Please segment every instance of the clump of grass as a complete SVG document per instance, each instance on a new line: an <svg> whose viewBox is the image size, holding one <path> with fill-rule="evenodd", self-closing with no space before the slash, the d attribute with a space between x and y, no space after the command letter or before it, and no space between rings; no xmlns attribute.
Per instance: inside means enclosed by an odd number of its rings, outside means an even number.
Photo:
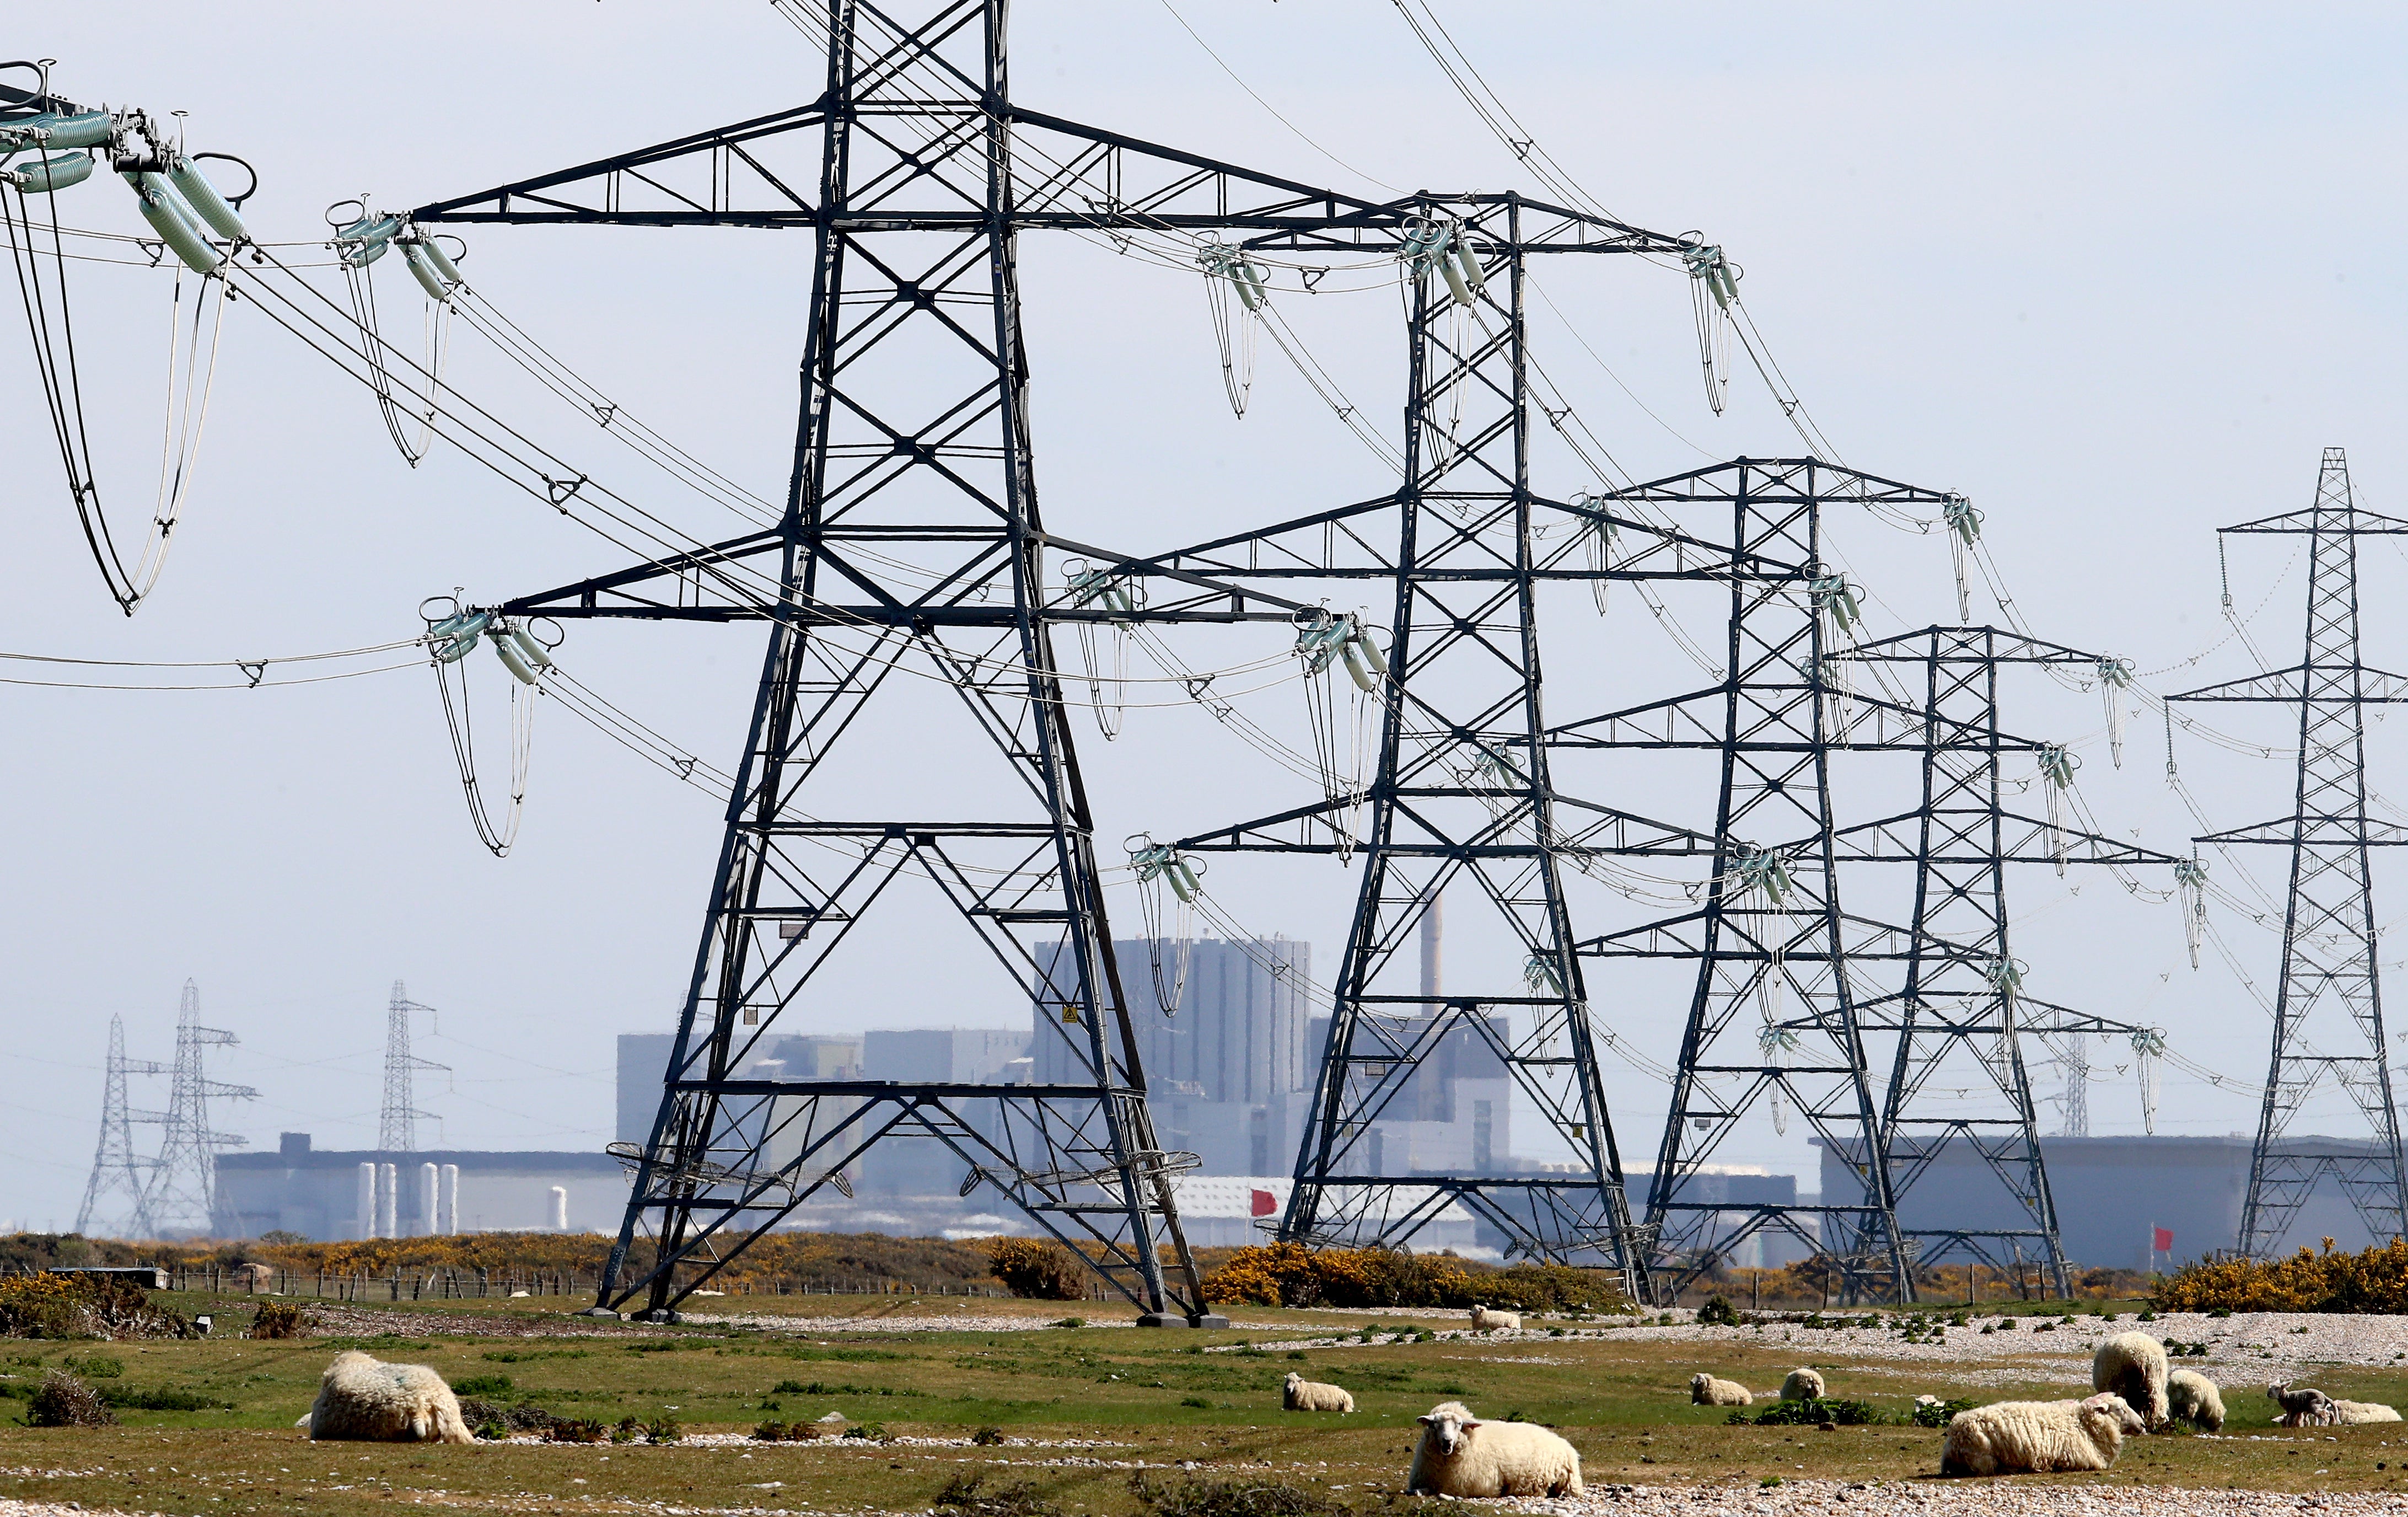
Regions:
<svg viewBox="0 0 2408 1517"><path fill-rule="evenodd" d="M499 1395L514 1389L513 1379L506 1374L465 1377L451 1383L455 1395L481 1397Z"/></svg>
<svg viewBox="0 0 2408 1517"><path fill-rule="evenodd" d="M80 1357L71 1354L63 1357L62 1364L68 1370L90 1380L113 1379L120 1378L124 1374L125 1366L123 1361L110 1356L97 1354Z"/></svg>
<svg viewBox="0 0 2408 1517"><path fill-rule="evenodd" d="M163 1388L139 1389L108 1386L98 1389L95 1394L111 1407L150 1410L178 1411L199 1411L225 1407L229 1404L190 1392Z"/></svg>
<svg viewBox="0 0 2408 1517"><path fill-rule="evenodd" d="M847 1438L860 1439L878 1444L883 1444L889 1441L892 1436L882 1423L874 1422L849 1426L842 1436Z"/></svg>
<svg viewBox="0 0 2408 1517"><path fill-rule="evenodd" d="M1717 1294L1711 1297L1698 1310L1696 1322L1700 1325L1740 1325L1741 1316L1727 1296Z"/></svg>
<svg viewBox="0 0 2408 1517"><path fill-rule="evenodd" d="M624 1418L610 1429L609 1440L613 1445L631 1444L642 1436L643 1428L641 1423L635 1416L630 1415Z"/></svg>
<svg viewBox="0 0 2408 1517"><path fill-rule="evenodd" d="M543 1433L548 1441L569 1443L591 1444L604 1442L609 1432L600 1421L589 1419L554 1419Z"/></svg>
<svg viewBox="0 0 2408 1517"><path fill-rule="evenodd" d="M1347 1510L1343 1504L1324 1494L1272 1479L1188 1480L1175 1483L1152 1481L1142 1470L1132 1477L1127 1487L1148 1517L1337 1517Z"/></svg>
<svg viewBox="0 0 2408 1517"><path fill-rule="evenodd" d="M1180 1405L1188 1408L1210 1409L1212 1404L1208 1398L1196 1395L1190 1395L1182 1398Z"/></svg>
<svg viewBox="0 0 2408 1517"><path fill-rule="evenodd" d="M979 1428L971 1435L970 1441L974 1446L988 1447L1001 1446L1007 1441L1007 1436L999 1426L989 1425Z"/></svg>
<svg viewBox="0 0 2408 1517"><path fill-rule="evenodd" d="M1087 1324L1084 1319L1077 1316L1068 1316L1054 1322L1049 1325L1063 1328L1080 1328Z"/></svg>
<svg viewBox="0 0 2408 1517"><path fill-rule="evenodd" d="M648 1442L658 1445L675 1444L682 1440L683 1434L682 1423L664 1410L643 1423L643 1433Z"/></svg>
<svg viewBox="0 0 2408 1517"><path fill-rule="evenodd" d="M983 1483L983 1471L955 1475L936 1495L933 1504L938 1510L963 1517L1062 1517L1059 1507L1039 1495L1033 1482L1023 1481L988 1488Z"/></svg>
<svg viewBox="0 0 2408 1517"><path fill-rule="evenodd" d="M118 1419L97 1392L79 1378L60 1369L48 1370L40 1386L34 1393L29 1402L28 1423L36 1427L101 1426L114 1424Z"/></svg>

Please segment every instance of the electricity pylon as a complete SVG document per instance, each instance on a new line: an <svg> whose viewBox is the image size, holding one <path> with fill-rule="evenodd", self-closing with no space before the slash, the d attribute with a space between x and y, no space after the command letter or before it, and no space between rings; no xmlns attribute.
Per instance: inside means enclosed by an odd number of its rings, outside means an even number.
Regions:
<svg viewBox="0 0 2408 1517"><path fill-rule="evenodd" d="M1856 1253L1836 1255L1847 1292L1914 1299L1907 1243L1898 1231L1852 964L1897 932L1842 912L1828 760L1844 735L1834 730L1828 657L1855 611L1854 590L1825 563L1819 533L1826 504L1870 505L1937 515L1951 497L1811 459L1738 460L1602 495L1606 506L1692 523L1712 516L1728 524L1719 576L1729 587L1727 670L1714 686L1560 726L1549 737L1555 749L1713 750L1721 759L1711 869L1700 910L1584 941L1580 953L1601 961L1693 960L1698 965L1646 1220L1656 1244L1656 1289L1669 1298L1758 1234L1785 1234L1819 1254L1862 1238ZM1752 1114L1784 1124L1793 1109L1863 1182L1860 1200L1823 1194L1817 1204L1736 1205L1703 1193L1704 1166Z"/></svg>
<svg viewBox="0 0 2408 1517"><path fill-rule="evenodd" d="M775 528L504 604L503 614L770 621L769 644L697 959L652 1138L633 1153L635 1190L601 1287L606 1306L642 1296L664 1312L887 1134L936 1137L1051 1235L1073 1245L1149 1322L1209 1322L1168 1182L1189 1159L1156 1143L1097 876L1090 819L1052 643L1054 623L1130 617L1047 592L1045 551L1119 558L1045 532L1037 504L1016 267L1019 234L1047 228L1125 235L1345 223L1392 241L1404 212L1025 110L1008 99L1003 0L946 0L905 21L851 0L828 7L825 90L812 104L420 209L419 220L800 227L815 238L802 410L786 516ZM1047 1005L1041 1036L1060 1039L1077 1076L1044 1086L744 1079L737 1075L765 1036L808 1024L827 989L821 972L896 882L911 878L997 968L996 1005ZM930 675L958 701L956 732L918 730L922 794L946 797L946 814L824 821L802 809L841 773L827 762L898 668ZM1300 603L1190 577L1187 595L1136 614L1147 621L1290 619ZM881 977L935 971L937 956L916 953ZM809 140L808 162L778 164L779 151ZM653 1242L651 1260L630 1264L640 1234Z"/></svg>
<svg viewBox="0 0 2408 1517"><path fill-rule="evenodd" d="M1839 862L1913 865L1914 903L1899 989L1862 999L1858 1021L1869 1035L1894 1039L1882 1110L1882 1148L1903 1235L1917 1243L1919 1264L1958 1258L2014 1269L2030 1252L2060 1296L2072 1291L2041 1143L2023 1038L2035 1034L2079 1055L2087 1037L2142 1030L2030 997L2010 939L2006 882L2009 865L2178 866L2184 861L2068 824L2072 762L2062 746L2004 731L2000 721L2000 672L2014 666L2053 668L2106 682L2108 700L2119 700L2129 672L2119 661L1991 627L1935 627L1844 650L1836 666L1896 669L1920 686L1919 709L1875 708L1850 724L1849 747L1918 751L1922 799L1913 811L1839 830L1834 851ZM1906 1226L1908 1192L1951 1150L1969 1152L1980 1167L1948 1172L1958 1192L1948 1198L1950 1212L1997 1215L1995 1225ZM2009 806L2005 756L2029 758L2044 815L2021 814ZM1955 1090L1959 1098L1936 1110L1939 1091ZM1903 717L1895 738L1878 730Z"/></svg>
<svg viewBox="0 0 2408 1517"><path fill-rule="evenodd" d="M216 1132L209 1121L209 1099L257 1099L256 1089L208 1079L203 1066L206 1047L236 1046L239 1040L230 1032L200 1026L197 984L188 978L181 992L169 1105L164 1118L164 1141L144 1199L156 1227L205 1233L214 1224L214 1163L220 1149L246 1145L244 1136Z"/></svg>
<svg viewBox="0 0 2408 1517"><path fill-rule="evenodd" d="M2408 843L2408 828L2368 816L2364 744L2364 706L2408 701L2408 678L2366 667L2359 647L2357 541L2361 536L2408 534L2408 522L2355 508L2343 448L2327 448L2312 507L2220 529L2226 533L2306 535L2311 559L2303 659L2297 665L2190 691L2169 700L2275 704L2297 707L2299 745L2295 807L2287 816L2197 839L2204 844L2283 845L2290 849L2290 871L2271 1055L2238 1245L2246 1257L2271 1257L2321 1177L2331 1176L2377 1239L2399 1236L2408 1221L2408 1174L2386 1058L2371 881L2371 847ZM2347 1096L2368 1135L2329 1145L2288 1139L2288 1128L2313 1093L2329 1080Z"/></svg>
<svg viewBox="0 0 2408 1517"><path fill-rule="evenodd" d="M112 1016L106 1068L104 1105L93 1167L76 1220L75 1232L87 1236L103 1205L114 1196L124 1206L123 1221L110 1225L110 1235L147 1239L158 1236L148 1196L147 1174L156 1162L136 1158L131 1134L133 1122L164 1122L164 1114L131 1109L127 1076L166 1074L168 1066L154 1061L126 1058L122 1016Z"/></svg>
<svg viewBox="0 0 2408 1517"><path fill-rule="evenodd" d="M437 1114L414 1108L413 1073L422 1070L448 1072L450 1067L416 1057L411 1051L410 1013L435 1009L408 1001L405 983L397 979L393 986L388 1010L388 1034L383 1064L383 1087L380 1105L379 1150L389 1152L415 1152L414 1125L416 1120L440 1120Z"/></svg>

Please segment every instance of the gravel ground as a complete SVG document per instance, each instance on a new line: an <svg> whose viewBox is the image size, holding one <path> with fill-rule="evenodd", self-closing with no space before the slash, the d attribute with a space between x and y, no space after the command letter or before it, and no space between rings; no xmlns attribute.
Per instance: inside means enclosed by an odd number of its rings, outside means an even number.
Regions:
<svg viewBox="0 0 2408 1517"><path fill-rule="evenodd" d="M2100 1517L2105 1514L2181 1517L2211 1513L2315 1512L2348 1517L2358 1513L2408 1513L2408 1497L2381 1494L2287 1495L2263 1492L2192 1490L2170 1487L2028 1484L2002 1479L1892 1482L1846 1482L1807 1480L1786 1481L1777 1486L1627 1486L1593 1484L1577 1498L1520 1498L1481 1505L1543 1517L1594 1517L1598 1514L1680 1513L1682 1517L1709 1517L1725 1512L1762 1513L1842 1510L1872 1517L1894 1513L1964 1513L1971 1517Z"/></svg>

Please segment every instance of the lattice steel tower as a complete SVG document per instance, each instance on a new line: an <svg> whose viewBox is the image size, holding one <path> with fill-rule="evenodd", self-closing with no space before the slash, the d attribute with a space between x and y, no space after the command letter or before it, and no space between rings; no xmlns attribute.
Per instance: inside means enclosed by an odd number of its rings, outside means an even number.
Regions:
<svg viewBox="0 0 2408 1517"><path fill-rule="evenodd" d="M1904 969L1896 990L1866 995L1858 1011L1866 1033L1891 1040L1880 1143L1905 1235L1918 1244L1917 1263L1931 1265L1956 1258L2019 1270L2028 1253L2061 1296L2072 1293L2041 1144L2024 1040L2035 1034L2078 1059L2088 1037L2140 1030L2028 995L2011 939L2007 900L2008 866L2176 866L2181 860L2071 826L2066 819L2072 769L2063 746L2005 731L2000 717L2000 673L2005 667L2042 667L2108 682L2110 699L2119 699L2129 673L2119 661L1992 627L1935 627L1848 649L1841 665L1896 669L1921 686L1913 706L1853 694L1848 746L1919 753L1922 800L1913 811L1840 830L1834 850L1842 864L1912 864L1914 903L1901 950L1877 956ZM1905 1198L1952 1151L1971 1153L1980 1167L1958 1178L1947 1209L1961 1218L1979 1207L2000 1219L1993 1225L1914 1227ZM2011 755L2031 761L2042 816L2012 808L2003 760Z"/></svg>
<svg viewBox="0 0 2408 1517"><path fill-rule="evenodd" d="M239 1041L233 1033L199 1025L197 983L188 979L181 991L169 1106L164 1118L164 1141L145 1199L156 1228L206 1232L214 1224L214 1161L221 1149L245 1146L246 1137L215 1132L209 1120L209 1099L257 1099L256 1089L208 1079L204 1068L204 1050L210 1047L235 1047Z"/></svg>
<svg viewBox="0 0 2408 1517"><path fill-rule="evenodd" d="M416 1120L440 1120L437 1114L415 1109L412 1075L421 1070L448 1072L450 1067L416 1057L411 1050L410 1015L418 1010L431 1013L436 1009L408 1001L404 981L397 979L393 985L388 1010L388 1033L383 1064L383 1085L380 1120L379 1149L389 1152L415 1151L414 1124Z"/></svg>
<svg viewBox="0 0 2408 1517"><path fill-rule="evenodd" d="M164 1114L131 1109L126 1077L132 1074L153 1075L166 1073L169 1066L153 1061L126 1058L122 1016L112 1016L106 1068L104 1106L93 1168L77 1217L75 1232L87 1235L100 1208L113 1198L125 1208L122 1221L113 1224L112 1235L147 1239L158 1235L148 1198L148 1180L156 1162L136 1157L131 1130L133 1122L164 1122Z"/></svg>
<svg viewBox="0 0 2408 1517"><path fill-rule="evenodd" d="M2284 845L2290 849L2290 872L2272 1048L2239 1243L2248 1257L2270 1257L2320 1178L2331 1175L2377 1239L2398 1236L2408 1222L2408 1176L2388 1067L2380 997L2377 932L2371 899L2371 847L2408 843L2408 827L2368 817L2363 707L2408 701L2408 678L2365 667L2360 657L2356 543L2360 536L2408 534L2408 523L2354 507L2344 449L2327 448L2312 507L2221 529L2227 533L2306 535L2311 561L2303 660L2299 664L2168 698L2297 706L2299 750L2295 809L2289 816L2198 839L2205 843ZM2328 1080L2346 1094L2368 1135L2363 1139L2321 1145L2287 1138L2289 1126L2313 1093Z"/></svg>

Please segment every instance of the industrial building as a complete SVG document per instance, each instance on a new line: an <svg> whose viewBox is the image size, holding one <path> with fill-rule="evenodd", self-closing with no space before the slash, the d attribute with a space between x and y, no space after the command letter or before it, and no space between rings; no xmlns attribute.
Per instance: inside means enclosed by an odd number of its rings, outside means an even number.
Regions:
<svg viewBox="0 0 2408 1517"><path fill-rule="evenodd" d="M2252 1158L2252 1138L2237 1134L2222 1136L2047 1136L2040 1140L2065 1255L2076 1266L2163 1269L2237 1247ZM1987 1166L1964 1144L1951 1147L1903 1199L1899 1211L1901 1228L1912 1230L1996 1225L1995 1182ZM2362 1249L2379 1242L2339 1192L2329 1188L2311 1197L2300 1211L2284 1247L2315 1246L2327 1235L2346 1249ZM1824 1192L1854 1198L1862 1192L1848 1166L1827 1148L1820 1158ZM2368 1147L2367 1143L2301 1135L2282 1146L2331 1153ZM2172 1250L2153 1250L2157 1228L2172 1233Z"/></svg>
<svg viewBox="0 0 2408 1517"><path fill-rule="evenodd" d="M276 1151L221 1154L215 1161L215 1235L252 1238L278 1230L316 1241L486 1231L616 1232L625 1206L627 1184L623 1166L602 1152L435 1150L315 1150L308 1134L285 1133Z"/></svg>

